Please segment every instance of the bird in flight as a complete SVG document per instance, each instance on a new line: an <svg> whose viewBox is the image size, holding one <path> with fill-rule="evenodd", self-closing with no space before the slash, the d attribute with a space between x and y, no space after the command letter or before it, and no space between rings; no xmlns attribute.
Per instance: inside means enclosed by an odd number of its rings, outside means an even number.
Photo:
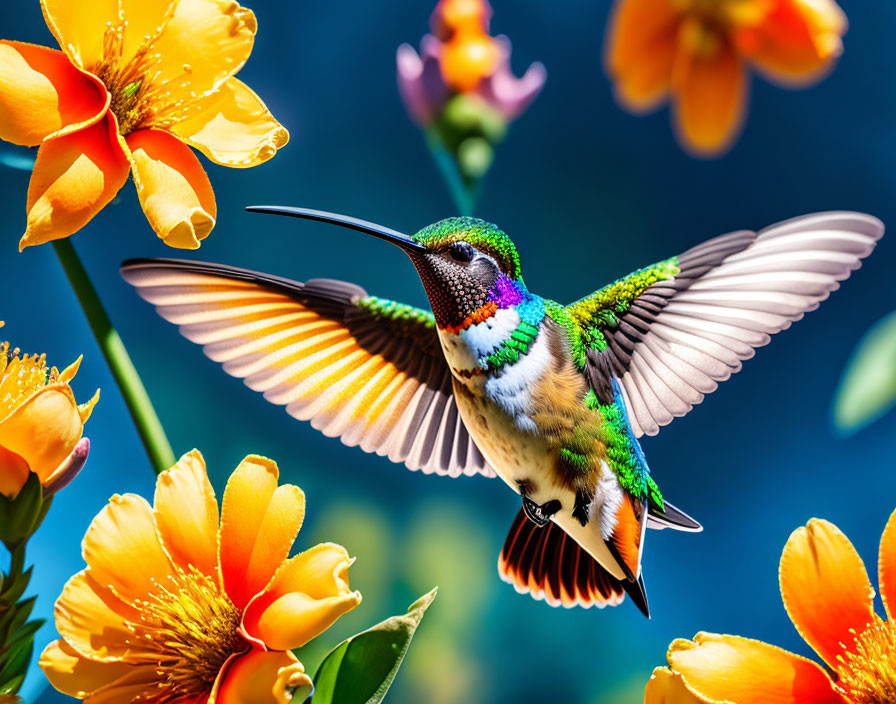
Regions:
<svg viewBox="0 0 896 704"><path fill-rule="evenodd" d="M378 237L406 251L421 278L431 311L373 296L357 285L322 278L302 282L222 265L167 259L130 260L122 265L122 275L146 301L230 374L327 435L428 474L498 476L521 496L521 506L498 559L501 579L556 607L619 605L626 594L649 617L641 563L647 528L700 531L700 524L667 501L652 477L638 440L687 413L775 334L817 307L866 258L884 232L880 220L860 213L830 212L799 217L756 232L744 230L722 235L622 278L567 306L530 292L523 280L519 255L509 236L495 225L466 216L442 220L410 236L357 218L301 208L255 205L247 210L328 222Z"/></svg>

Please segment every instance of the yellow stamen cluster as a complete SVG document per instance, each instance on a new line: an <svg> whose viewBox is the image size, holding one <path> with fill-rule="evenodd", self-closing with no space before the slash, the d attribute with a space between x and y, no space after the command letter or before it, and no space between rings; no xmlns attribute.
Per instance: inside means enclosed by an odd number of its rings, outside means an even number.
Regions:
<svg viewBox="0 0 896 704"><path fill-rule="evenodd" d="M156 666L159 680L155 690L144 692L133 700L161 704L178 701L208 693L223 664L233 654L245 650L248 646L238 632L242 612L229 600L216 580L191 567L187 571L180 569L146 599L137 600L135 604L140 613L139 622L128 622L128 628L133 635L129 642L134 648L128 658Z"/></svg>
<svg viewBox="0 0 896 704"><path fill-rule="evenodd" d="M0 346L0 420L6 417L26 399L42 387L58 381L59 373L56 367L47 368L45 355L21 355L19 348L14 349L10 355L8 342L3 342Z"/></svg>
<svg viewBox="0 0 896 704"><path fill-rule="evenodd" d="M168 13L153 35L146 35L132 57L124 57L123 52L125 38L128 28L128 22L107 23L103 44L103 58L97 65L89 69L106 87L111 97L110 110L117 117L120 135L126 136L142 127L151 126L165 128L185 119L190 111L190 105L197 94L189 88L192 71L190 65L184 63L181 73L175 78L161 81L163 58L159 53L153 51L155 43L165 30L177 6L173 3ZM187 100L183 97L173 98L171 89L176 83L178 96L188 95Z"/></svg>
<svg viewBox="0 0 896 704"><path fill-rule="evenodd" d="M852 704L889 704L896 701L896 625L882 620L877 621L855 637L855 648L838 656L838 660L836 689Z"/></svg>

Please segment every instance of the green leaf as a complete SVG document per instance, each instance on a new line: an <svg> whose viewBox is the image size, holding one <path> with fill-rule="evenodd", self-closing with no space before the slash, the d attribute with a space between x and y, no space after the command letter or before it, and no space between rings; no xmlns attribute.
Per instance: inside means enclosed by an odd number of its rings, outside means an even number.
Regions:
<svg viewBox="0 0 896 704"><path fill-rule="evenodd" d="M893 312L872 326L860 340L853 352L840 381L833 405L833 417L836 428L845 433L852 433L869 424L881 416L896 403L896 312Z"/></svg>
<svg viewBox="0 0 896 704"><path fill-rule="evenodd" d="M11 695L19 691L24 680L24 673L17 675L8 681L0 684L0 696Z"/></svg>
<svg viewBox="0 0 896 704"><path fill-rule="evenodd" d="M11 605L19 600L26 589L29 583L33 570L33 565L24 572L13 579L7 579L3 584L3 590L0 594L0 603Z"/></svg>
<svg viewBox="0 0 896 704"><path fill-rule="evenodd" d="M323 661L314 678L315 691L313 697L314 704L377 704L383 700L396 675L416 630L426 611L436 596L437 588L423 596L410 606L406 614L392 617L369 629L346 640L330 652Z"/></svg>

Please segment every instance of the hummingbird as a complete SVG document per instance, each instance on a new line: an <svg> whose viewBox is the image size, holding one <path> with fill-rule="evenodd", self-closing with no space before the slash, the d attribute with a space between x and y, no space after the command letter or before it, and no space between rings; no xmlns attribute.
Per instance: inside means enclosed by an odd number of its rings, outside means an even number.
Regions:
<svg viewBox="0 0 896 704"><path fill-rule="evenodd" d="M819 305L870 253L885 229L878 219L861 213L831 212L803 216L757 231L743 230L719 236L624 277L566 306L530 291L524 282L519 254L509 236L497 226L472 217L451 217L408 235L377 224L334 213L282 206L252 206L246 210L331 223L377 237L402 249L412 261L428 297L430 311L371 295L358 285L327 279L299 281L222 265L169 259L141 259L124 262L121 275L167 320L229 373L325 434L425 473L498 477L520 496L521 504L498 560L499 576L518 590L557 607L617 606L627 595L648 618L649 611L641 565L647 528L700 532L701 524L666 500L653 478L638 440L690 411L777 333Z"/></svg>

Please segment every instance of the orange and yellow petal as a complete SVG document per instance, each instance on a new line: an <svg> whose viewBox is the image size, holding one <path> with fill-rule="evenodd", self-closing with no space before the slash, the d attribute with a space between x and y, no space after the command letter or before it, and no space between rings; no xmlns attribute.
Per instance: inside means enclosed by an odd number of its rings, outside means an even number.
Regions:
<svg viewBox="0 0 896 704"><path fill-rule="evenodd" d="M42 388L27 399L0 422L0 446L22 458L31 470L37 474L43 484L68 456L81 437L83 428L77 404L69 385L55 384Z"/></svg>
<svg viewBox="0 0 896 704"><path fill-rule="evenodd" d="M771 9L759 24L742 27L734 32L734 37L740 51L754 62L758 68L771 78L788 85L804 85L818 80L832 65L842 52L842 37L847 27L847 21L843 12L833 0L773 0Z"/></svg>
<svg viewBox="0 0 896 704"><path fill-rule="evenodd" d="M666 667L658 667L653 672L645 688L644 704L713 704L706 700L700 699L686 687L681 677Z"/></svg>
<svg viewBox="0 0 896 704"><path fill-rule="evenodd" d="M164 547L173 562L186 570L191 565L205 574L213 577L217 575L217 546L218 506L214 491L208 478L204 459L196 449L181 457L173 467L161 473L157 479L154 503L154 515L157 529Z"/></svg>
<svg viewBox="0 0 896 704"><path fill-rule="evenodd" d="M84 130L46 141L39 149L27 196L27 229L19 244L20 249L68 236L79 230L113 199L127 179L130 164L119 144L113 116L108 116Z"/></svg>
<svg viewBox="0 0 896 704"><path fill-rule="evenodd" d="M179 0L173 16L153 46L153 51L158 53L162 58L158 80L174 99L183 98L188 100L216 88L228 78L237 73L250 56L257 27L256 19L252 11L241 6L233 0Z"/></svg>
<svg viewBox="0 0 896 704"><path fill-rule="evenodd" d="M52 686L60 692L79 699L84 699L97 690L127 674L134 666L121 662L98 662L84 657L63 640L57 640L50 643L44 650L39 659L39 665Z"/></svg>
<svg viewBox="0 0 896 704"><path fill-rule="evenodd" d="M798 632L830 667L838 666L837 656L845 649L851 650L855 642L855 633L860 633L877 618L873 609L874 592L862 560L846 536L834 525L827 521L815 519L793 532L783 550L779 570L781 592L785 607Z"/></svg>
<svg viewBox="0 0 896 704"><path fill-rule="evenodd" d="M67 644L83 656L99 662L112 662L125 658L131 649L131 634L127 626L128 620L138 620L138 612L133 608L123 603L115 594L96 578L91 570L87 569L75 575L67 582L55 604L55 626Z"/></svg>
<svg viewBox="0 0 896 704"><path fill-rule="evenodd" d="M177 0L119 0L121 7L121 16L126 23L124 28L121 52L122 60L127 61L134 57L135 53L160 35L164 28Z"/></svg>
<svg viewBox="0 0 896 704"><path fill-rule="evenodd" d="M10 498L15 498L27 481L30 470L27 462L19 455L7 449L0 445L0 494Z"/></svg>
<svg viewBox="0 0 896 704"><path fill-rule="evenodd" d="M230 78L217 90L199 99L192 105L187 118L169 128L171 132L188 144L198 149L216 164L233 167L250 167L263 163L275 155L278 150L287 144L289 137L288 132L272 115L260 98L247 85L235 78Z"/></svg>
<svg viewBox="0 0 896 704"><path fill-rule="evenodd" d="M747 80L743 61L728 42L719 36L702 34L699 38L686 39L680 42L673 71L672 88L674 95L674 121L681 142L690 152L704 156L717 155L729 147L736 137L742 125L747 99ZM682 34L687 35L692 32L703 33L703 29L686 23L682 28Z"/></svg>
<svg viewBox="0 0 896 704"><path fill-rule="evenodd" d="M839 695L835 693L831 680L822 668L809 660L762 642L734 636L700 633L691 641L678 639L672 643L667 654L671 668L680 675L687 688L702 701L737 704L843 704Z"/></svg>
<svg viewBox="0 0 896 704"><path fill-rule="evenodd" d="M233 658L223 671L210 704L286 704L291 701L303 702L311 692L312 682L304 670L303 666L291 652L274 652L255 649Z"/></svg>
<svg viewBox="0 0 896 704"><path fill-rule="evenodd" d="M286 650L301 647L325 631L343 615L358 606L361 602L360 592L355 592L323 598L314 598L302 592L292 592L279 597L258 613L256 622L244 626L249 635L262 641L267 647L277 650Z"/></svg>
<svg viewBox="0 0 896 704"><path fill-rule="evenodd" d="M133 173L141 205L152 228L168 246L185 249L197 249L215 226L216 204L211 184L200 162L188 147L175 137L159 130L145 129L133 133L126 138L133 159Z"/></svg>
<svg viewBox="0 0 896 704"><path fill-rule="evenodd" d="M266 590L249 604L244 615L243 626L249 635L262 641L270 648L284 650L300 647L324 631L342 615L360 604L361 595L349 589L348 570L353 561L343 546L324 542L288 560L278 571Z"/></svg>
<svg viewBox="0 0 896 704"><path fill-rule="evenodd" d="M237 607L242 608L269 583L277 569L287 557L304 518L305 504L304 495L299 488L291 485L277 486L279 472L276 463L260 456L250 455L241 462L229 479L224 493L220 533L220 564L226 592Z"/></svg>
<svg viewBox="0 0 896 704"><path fill-rule="evenodd" d="M46 23L58 42L60 47L77 66L88 70L102 59L104 36L108 24L117 25L119 18L119 0L92 0L87 5L69 0L41 0L41 5Z"/></svg>
<svg viewBox="0 0 896 704"><path fill-rule="evenodd" d="M10 41L0 41L0 139L24 146L37 146L48 136L65 127L74 126L87 126L99 120L106 111L109 101L108 93L98 81L75 68L63 52L45 47Z"/></svg>
<svg viewBox="0 0 896 704"><path fill-rule="evenodd" d="M158 539L151 508L144 498L133 494L113 496L91 523L82 543L82 553L96 581L111 587L124 599L133 602L159 590L157 585L170 586L168 580L173 568Z"/></svg>
<svg viewBox="0 0 896 704"><path fill-rule="evenodd" d="M613 80L617 97L624 107L635 112L644 112L654 107L668 94L672 75L677 43L677 35L680 18L672 3L653 0L617 0L613 10L608 31L605 61L608 73Z"/></svg>
<svg viewBox="0 0 896 704"><path fill-rule="evenodd" d="M888 618L892 621L896 615L896 510L890 516L882 535L879 552L879 587Z"/></svg>

